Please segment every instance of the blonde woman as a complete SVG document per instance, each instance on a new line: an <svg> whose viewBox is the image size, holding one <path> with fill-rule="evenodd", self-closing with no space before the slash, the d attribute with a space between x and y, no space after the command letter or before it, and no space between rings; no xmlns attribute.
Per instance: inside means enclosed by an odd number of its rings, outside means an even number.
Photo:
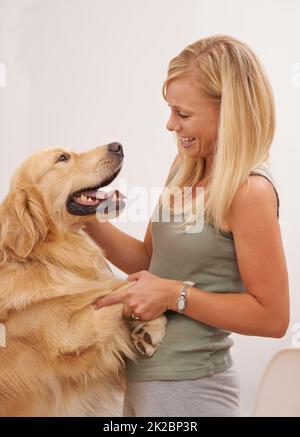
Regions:
<svg viewBox="0 0 300 437"><path fill-rule="evenodd" d="M176 221L150 221L144 241L139 241L118 230L110 223L93 223L87 226L87 233L105 250L110 261L129 275L128 279L136 282L126 290L98 301L99 307L124 301L124 315L146 320L156 318L167 310L168 323L165 338L156 353L150 358L141 357L136 363L128 363L128 386L125 398L125 416L239 416L239 380L229 351L233 343L229 336L231 332L247 335L279 338L285 334L289 321L288 276L278 219L279 203L277 191L266 163L275 127L273 96L268 80L255 54L247 45L231 37L221 35L202 39L188 46L170 62L167 79L162 88L171 113L167 128L176 134L178 142L178 154L171 168L167 184L170 189L191 187L193 199L197 187L204 187L204 226L200 232L189 232L192 228L185 215L181 224ZM171 202L169 208L174 219L175 204ZM194 286L185 285L182 281L192 281Z"/></svg>

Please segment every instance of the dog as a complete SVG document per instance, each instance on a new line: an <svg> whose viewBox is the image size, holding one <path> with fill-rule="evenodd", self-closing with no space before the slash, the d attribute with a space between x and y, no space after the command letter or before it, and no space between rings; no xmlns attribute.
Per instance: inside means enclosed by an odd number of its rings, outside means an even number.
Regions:
<svg viewBox="0 0 300 437"><path fill-rule="evenodd" d="M105 200L110 206L115 202L117 211L123 207L123 198L114 191L107 196L101 195L101 188L110 184L117 176L121 169L124 155L121 144L115 142L98 147L88 152L78 153L62 148L47 149L32 155L21 165L13 176L8 194L0 206L0 321L6 332L6 347L0 347L0 416L120 416L120 398L125 385L126 360L134 360L138 353L146 353L151 356L161 342L165 331L166 320L164 316L148 322L136 321L130 322L123 317L123 304L117 304L96 310L93 304L97 299L129 285L128 281L119 279L114 276L102 251L83 230L86 221L93 218ZM109 216L109 209L106 205L101 214Z"/></svg>

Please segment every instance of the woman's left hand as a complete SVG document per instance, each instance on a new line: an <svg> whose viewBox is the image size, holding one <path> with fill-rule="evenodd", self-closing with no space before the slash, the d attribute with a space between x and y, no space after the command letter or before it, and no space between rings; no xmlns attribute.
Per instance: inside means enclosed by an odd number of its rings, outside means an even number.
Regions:
<svg viewBox="0 0 300 437"><path fill-rule="evenodd" d="M118 291L96 301L94 305L100 308L122 302L124 303L124 316L130 318L138 318L142 320L151 320L158 317L170 308L177 292L177 281L168 279L164 279L152 274L147 271L141 271L128 276L128 281L137 281L124 290Z"/></svg>

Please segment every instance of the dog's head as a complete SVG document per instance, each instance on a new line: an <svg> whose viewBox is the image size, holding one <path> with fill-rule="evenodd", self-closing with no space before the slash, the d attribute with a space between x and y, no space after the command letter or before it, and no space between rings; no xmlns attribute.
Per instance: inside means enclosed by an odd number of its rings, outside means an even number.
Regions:
<svg viewBox="0 0 300 437"><path fill-rule="evenodd" d="M122 166L123 160L123 150L121 144L117 143L110 144L98 147L91 151L81 153L77 153L61 148L48 149L35 154L28 158L17 170L11 182L9 193L1 205L0 210L1 235L0 248L5 258L8 252L13 253L22 258L28 257L36 245L45 240L46 236L56 227L67 229L85 222L88 217L94 215L103 204L102 213L104 215L111 210L114 203L117 211L125 205L117 190L108 194L101 192L100 188L109 185L117 176Z"/></svg>

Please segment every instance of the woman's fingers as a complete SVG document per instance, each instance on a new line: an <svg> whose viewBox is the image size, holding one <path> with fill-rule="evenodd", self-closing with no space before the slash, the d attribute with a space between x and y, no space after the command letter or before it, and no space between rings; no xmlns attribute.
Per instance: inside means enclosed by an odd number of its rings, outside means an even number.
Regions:
<svg viewBox="0 0 300 437"><path fill-rule="evenodd" d="M125 318L131 319L138 314L137 313L131 306L130 306L125 303L124 308L123 314Z"/></svg>
<svg viewBox="0 0 300 437"><path fill-rule="evenodd" d="M129 281L135 281L141 278L142 275L146 275L144 274L149 272L146 271L140 271L129 275L127 279Z"/></svg>
<svg viewBox="0 0 300 437"><path fill-rule="evenodd" d="M125 296L125 291L119 291L121 292L116 292L95 301L94 304L97 308L100 308L106 306L112 305L117 303L124 302Z"/></svg>

